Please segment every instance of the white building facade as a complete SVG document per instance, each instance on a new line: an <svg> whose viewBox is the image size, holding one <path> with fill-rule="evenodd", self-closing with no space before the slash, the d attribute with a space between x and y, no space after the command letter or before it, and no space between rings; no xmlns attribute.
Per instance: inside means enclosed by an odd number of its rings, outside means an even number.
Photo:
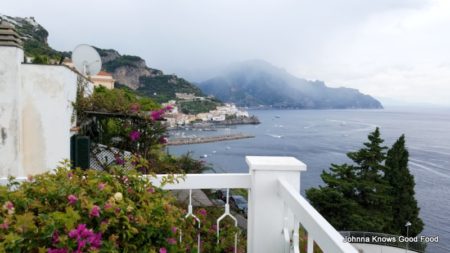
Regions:
<svg viewBox="0 0 450 253"><path fill-rule="evenodd" d="M12 26L3 22L0 26L0 177L13 176L17 177L38 174L55 168L61 160L70 158L70 130L74 125L75 117L72 104L76 100L77 86L79 75L64 65L50 65L28 64L24 63L24 54L19 37Z"/></svg>

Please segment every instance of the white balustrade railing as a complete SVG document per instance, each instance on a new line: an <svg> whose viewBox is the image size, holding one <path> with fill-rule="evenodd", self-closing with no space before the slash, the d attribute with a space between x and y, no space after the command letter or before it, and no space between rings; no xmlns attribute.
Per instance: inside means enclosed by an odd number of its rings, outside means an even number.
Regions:
<svg viewBox="0 0 450 253"><path fill-rule="evenodd" d="M248 189L247 253L274 253L283 252L296 253L300 252L299 228L300 224L307 232L307 253L312 253L314 242L326 253L359 253L351 244L344 242L342 235L331 226L300 194L300 176L302 171L306 171L306 165L294 157L275 157L247 156L246 160L249 167L249 173L243 174L187 174L178 183L170 184L161 184L168 175L159 175L155 178L149 177L153 184L167 190L189 190L190 199L188 209L192 211L191 195L193 189L231 189L235 188ZM228 216L235 218L229 211L229 205L226 203L223 217ZM0 184L5 184L7 180L0 177ZM217 224L220 225L220 217ZM25 177L18 180L25 180Z"/></svg>

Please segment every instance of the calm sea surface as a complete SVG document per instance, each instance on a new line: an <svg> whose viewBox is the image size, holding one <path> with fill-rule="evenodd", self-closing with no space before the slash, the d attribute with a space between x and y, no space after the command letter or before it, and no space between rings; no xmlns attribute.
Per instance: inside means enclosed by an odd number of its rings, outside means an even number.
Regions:
<svg viewBox="0 0 450 253"><path fill-rule="evenodd" d="M439 244L429 244L427 252L433 253L450 253L450 110L390 110L256 110L251 112L260 118L262 125L249 125L218 129L217 131L207 131L191 130L173 133L180 135L215 135L241 132L255 135L255 138L232 141L169 147L169 152L173 154L182 154L190 151L196 159L206 155L205 161L213 165L215 172L247 172L248 168L245 162L245 155L295 156L308 165L308 171L302 174L302 195L305 189L317 186L322 183L320 176L321 172L328 169L331 163L339 163L350 162L344 153L359 149L366 140L368 133L374 130L376 126L380 127L385 144L390 146L401 134L405 133L408 148L410 152L410 170L415 177L416 185L416 194L421 210L420 215L426 224L422 235L439 235Z"/></svg>

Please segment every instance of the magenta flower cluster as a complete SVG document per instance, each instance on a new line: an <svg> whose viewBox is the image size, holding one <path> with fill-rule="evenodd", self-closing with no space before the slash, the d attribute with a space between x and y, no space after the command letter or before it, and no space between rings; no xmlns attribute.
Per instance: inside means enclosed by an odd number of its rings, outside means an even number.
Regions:
<svg viewBox="0 0 450 253"><path fill-rule="evenodd" d="M66 249L48 249L47 253L66 253L69 251Z"/></svg>
<svg viewBox="0 0 450 253"><path fill-rule="evenodd" d="M77 204L75 203L79 200L78 199L74 194L73 196L72 194L67 197L67 198L70 205L72 205Z"/></svg>
<svg viewBox="0 0 450 253"><path fill-rule="evenodd" d="M99 217L100 215L100 207L96 205L93 205L92 209L91 210L89 215L91 218L94 217Z"/></svg>
<svg viewBox="0 0 450 253"><path fill-rule="evenodd" d="M159 110L157 111L152 111L150 115L152 120L156 121L161 119L163 114L164 114L164 110Z"/></svg>
<svg viewBox="0 0 450 253"><path fill-rule="evenodd" d="M79 253L83 252L82 250L86 248L93 249L99 249L102 243L101 238L102 240L102 236L101 233L94 233L91 229L87 229L86 224L79 224L77 228L72 230L68 234L70 238L75 239L76 239L77 243L77 249L74 253Z"/></svg>
<svg viewBox="0 0 450 253"><path fill-rule="evenodd" d="M139 131L135 130L134 130L130 132L129 137L132 141L136 141L140 138L141 134Z"/></svg>
<svg viewBox="0 0 450 253"><path fill-rule="evenodd" d="M139 112L140 108L140 105L135 103L136 104L132 104L130 108L130 110L132 113L136 113Z"/></svg>
<svg viewBox="0 0 450 253"><path fill-rule="evenodd" d="M116 164L121 165L125 164L125 160L118 154L115 155L115 160Z"/></svg>
<svg viewBox="0 0 450 253"><path fill-rule="evenodd" d="M164 136L163 136L159 138L159 143L162 144L166 144L168 142L168 138Z"/></svg>
<svg viewBox="0 0 450 253"><path fill-rule="evenodd" d="M163 108L159 110L155 111L152 111L150 114L150 118L155 121L160 120L161 120L164 113L172 110L173 108L173 106L172 105L168 105Z"/></svg>

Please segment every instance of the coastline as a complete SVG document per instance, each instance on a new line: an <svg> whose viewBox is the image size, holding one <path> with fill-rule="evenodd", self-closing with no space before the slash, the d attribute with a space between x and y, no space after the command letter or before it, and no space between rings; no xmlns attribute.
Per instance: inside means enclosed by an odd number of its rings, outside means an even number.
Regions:
<svg viewBox="0 0 450 253"><path fill-rule="evenodd" d="M169 139L167 143L168 146L179 145L195 144L204 143L217 142L222 141L237 140L242 139L253 138L256 136L242 133L238 133L236 134L232 134L213 136L190 137L184 138L179 138Z"/></svg>

